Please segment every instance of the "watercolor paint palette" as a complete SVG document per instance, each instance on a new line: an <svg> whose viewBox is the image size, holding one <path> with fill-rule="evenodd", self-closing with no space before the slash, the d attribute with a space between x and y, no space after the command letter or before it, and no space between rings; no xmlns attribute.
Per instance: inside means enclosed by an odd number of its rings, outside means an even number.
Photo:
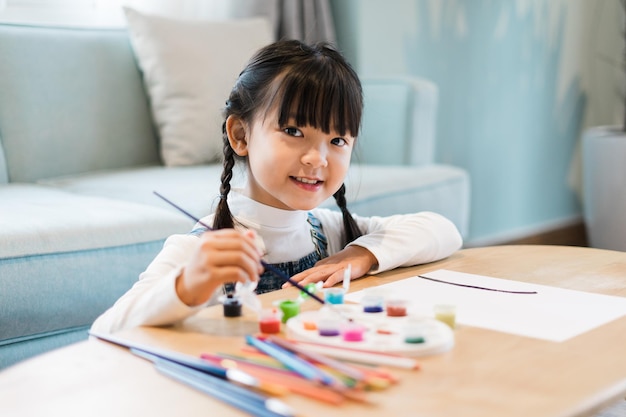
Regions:
<svg viewBox="0 0 626 417"><path fill-rule="evenodd" d="M364 312L361 305L344 304L332 306L342 314L331 311L326 307L316 311L310 311L304 312L286 322L287 336L295 340L307 341L325 345L364 350L375 352L397 354L408 356L423 356L446 352L454 346L454 333L449 326L430 317L402 316L389 316L385 311L377 312Z"/></svg>

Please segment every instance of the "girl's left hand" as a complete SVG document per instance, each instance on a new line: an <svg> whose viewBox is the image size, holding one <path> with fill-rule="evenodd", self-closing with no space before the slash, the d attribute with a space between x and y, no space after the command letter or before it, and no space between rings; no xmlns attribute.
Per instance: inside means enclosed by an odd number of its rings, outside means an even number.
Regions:
<svg viewBox="0 0 626 417"><path fill-rule="evenodd" d="M368 250L362 247L356 245L352 245L345 248L341 251L329 257L323 259L317 262L314 267L293 276L292 279L302 285L313 283L320 281L324 281L323 288L331 287L337 283L343 281L344 270L351 264L351 279L360 278L371 270L373 266L377 264L377 260L373 254ZM286 283L281 287L285 288L291 286L291 283Z"/></svg>

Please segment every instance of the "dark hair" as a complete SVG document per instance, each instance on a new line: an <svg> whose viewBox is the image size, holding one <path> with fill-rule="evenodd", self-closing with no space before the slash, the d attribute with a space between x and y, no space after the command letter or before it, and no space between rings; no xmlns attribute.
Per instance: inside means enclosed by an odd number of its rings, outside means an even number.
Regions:
<svg viewBox="0 0 626 417"><path fill-rule="evenodd" d="M362 89L358 76L338 51L326 43L308 45L296 40L283 40L271 44L259 50L251 59L241 73L230 94L224 111L223 138L223 172L221 177L220 198L215 214L213 228L233 228L234 221L226 200L231 188L230 183L236 158L240 158L231 147L226 133L226 119L233 114L250 125L260 112L268 113L271 109L278 108L278 125L285 125L292 116L298 126L312 126L328 134L332 129L341 135L348 133L354 137L358 136L363 106ZM347 207L344 184L334 195L336 201L343 214L346 244L357 238L362 234Z"/></svg>

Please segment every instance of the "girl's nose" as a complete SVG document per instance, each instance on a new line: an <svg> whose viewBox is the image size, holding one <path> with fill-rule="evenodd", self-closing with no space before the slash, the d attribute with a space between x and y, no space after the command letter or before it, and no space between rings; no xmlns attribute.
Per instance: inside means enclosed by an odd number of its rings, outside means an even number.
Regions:
<svg viewBox="0 0 626 417"><path fill-rule="evenodd" d="M302 164L310 166L314 168L319 168L328 166L327 156L327 152L324 146L321 147L312 147L308 148L301 158Z"/></svg>

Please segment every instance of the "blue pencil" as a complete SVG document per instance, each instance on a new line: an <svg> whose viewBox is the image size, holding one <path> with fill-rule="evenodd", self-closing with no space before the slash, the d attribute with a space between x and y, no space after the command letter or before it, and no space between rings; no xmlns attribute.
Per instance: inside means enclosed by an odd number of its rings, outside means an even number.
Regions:
<svg viewBox="0 0 626 417"><path fill-rule="evenodd" d="M270 356L278 361L286 367L299 374L307 379L320 382L325 385L336 385L337 381L334 377L321 370L305 360L275 344L258 339L250 335L246 335L246 340L248 344L255 347L264 353Z"/></svg>

